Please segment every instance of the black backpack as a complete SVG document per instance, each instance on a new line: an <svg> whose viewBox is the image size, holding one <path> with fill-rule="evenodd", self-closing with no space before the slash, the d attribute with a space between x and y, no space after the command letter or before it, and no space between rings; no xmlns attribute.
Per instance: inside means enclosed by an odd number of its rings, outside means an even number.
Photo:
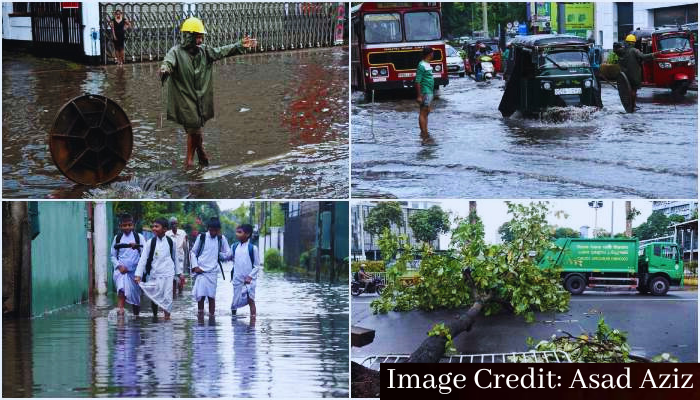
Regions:
<svg viewBox="0 0 700 400"><path fill-rule="evenodd" d="M200 234L199 239L200 237L200 245L197 251L196 256L198 258L199 258L204 248L204 246L206 238L206 232ZM217 236L218 242L219 252L221 252L222 242L222 237L223 236L219 235Z"/></svg>
<svg viewBox="0 0 700 400"><path fill-rule="evenodd" d="M207 233L205 232L200 234L199 239L199 247L196 254L196 257L199 258L204 248L205 243L207 235ZM219 235L217 236L218 242L218 252L221 253L222 247L222 237L223 236ZM217 262L220 268L222 275L222 276L225 281L225 276L224 274L222 265L220 259L219 261L219 256L217 253Z"/></svg>
<svg viewBox="0 0 700 400"><path fill-rule="evenodd" d="M128 245L120 243L121 239L123 236L123 232L121 232L116 236L114 248L117 250L117 259L119 258L121 249L129 247ZM133 233L135 238L135 242L138 247L139 245L138 251L140 255L141 252L140 240L140 236L138 233L134 232Z"/></svg>
<svg viewBox="0 0 700 400"><path fill-rule="evenodd" d="M151 238L150 251L147 260L145 268L145 272L143 276L143 282L146 282L146 276L150 275L156 245L156 241L157 237ZM171 238L167 236L163 236L167 239L170 249L170 254L172 259L175 264L176 262L173 253L173 242Z"/></svg>

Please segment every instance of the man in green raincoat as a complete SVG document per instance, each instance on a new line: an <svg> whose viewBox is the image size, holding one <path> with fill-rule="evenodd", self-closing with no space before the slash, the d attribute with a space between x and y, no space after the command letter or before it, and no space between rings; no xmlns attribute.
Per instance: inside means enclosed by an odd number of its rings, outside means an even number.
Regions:
<svg viewBox="0 0 700 400"><path fill-rule="evenodd" d="M653 60L655 56L659 54L658 52L654 53L644 54L635 47L636 39L636 35L630 34L626 36L624 48L616 43L613 49L618 56L620 69L627 76L631 89L630 95L631 99L633 112L637 109L636 105L637 91L641 86L643 69L642 64L646 61Z"/></svg>
<svg viewBox="0 0 700 400"><path fill-rule="evenodd" d="M244 50L255 46L257 41L246 36L243 40L230 45L215 48L202 44L205 32L203 22L197 18L192 17L185 20L181 28L181 43L170 49L163 60L159 73L163 83L168 78L167 118L182 125L187 133L187 152L185 164L185 168L190 168L193 164L194 154L196 150L200 165L208 166L208 157L203 148L203 127L206 121L214 117L213 94L213 63L218 60L238 54L242 54Z"/></svg>

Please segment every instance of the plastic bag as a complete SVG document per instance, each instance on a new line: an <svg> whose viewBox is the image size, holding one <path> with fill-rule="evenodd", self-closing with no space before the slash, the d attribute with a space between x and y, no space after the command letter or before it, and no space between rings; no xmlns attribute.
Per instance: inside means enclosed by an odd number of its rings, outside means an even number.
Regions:
<svg viewBox="0 0 700 400"><path fill-rule="evenodd" d="M233 299L231 308L233 309L237 309L245 306L248 305L248 285L243 285L240 295Z"/></svg>

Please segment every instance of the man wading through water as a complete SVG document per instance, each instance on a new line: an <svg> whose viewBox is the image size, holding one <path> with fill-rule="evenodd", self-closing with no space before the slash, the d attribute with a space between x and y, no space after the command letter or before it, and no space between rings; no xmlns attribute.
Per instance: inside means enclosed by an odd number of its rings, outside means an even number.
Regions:
<svg viewBox="0 0 700 400"><path fill-rule="evenodd" d="M633 113L640 108L636 106L637 92L641 85L642 80L643 62L653 60L660 52L645 54L635 47L636 41L636 35L630 34L626 37L624 47L615 42L612 50L619 56L619 64L621 71L625 73L629 82L631 90L630 92L631 108Z"/></svg>
<svg viewBox="0 0 700 400"><path fill-rule="evenodd" d="M244 49L248 49L256 45L256 40L246 36L243 40L230 45L215 48L203 45L205 30L202 21L197 18L192 17L185 20L181 28L181 42L168 51L161 66L159 73L162 83L169 77L168 90L167 118L183 126L187 134L187 151L185 163L185 168L192 168L195 150L200 164L206 167L209 163L209 159L203 148L203 127L206 121L214 117L213 94L213 63L222 58L244 53Z"/></svg>

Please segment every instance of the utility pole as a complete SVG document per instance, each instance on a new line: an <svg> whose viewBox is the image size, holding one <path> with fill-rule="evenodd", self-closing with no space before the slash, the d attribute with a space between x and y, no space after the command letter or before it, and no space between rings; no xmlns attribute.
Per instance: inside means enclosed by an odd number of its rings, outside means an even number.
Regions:
<svg viewBox="0 0 700 400"><path fill-rule="evenodd" d="M487 4L486 2L482 2L483 12L483 30L486 34L488 37L488 21Z"/></svg>
<svg viewBox="0 0 700 400"><path fill-rule="evenodd" d="M93 235L94 255L95 283L96 294L101 295L107 294L108 289L107 278L107 263L109 251L108 250L108 239L106 209L107 206L105 201L97 201L95 204L93 217L94 219L94 231Z"/></svg>
<svg viewBox="0 0 700 400"><path fill-rule="evenodd" d="M611 227L610 232L612 238L614 235L614 230L613 232L614 224L614 201L612 201L611 204Z"/></svg>

